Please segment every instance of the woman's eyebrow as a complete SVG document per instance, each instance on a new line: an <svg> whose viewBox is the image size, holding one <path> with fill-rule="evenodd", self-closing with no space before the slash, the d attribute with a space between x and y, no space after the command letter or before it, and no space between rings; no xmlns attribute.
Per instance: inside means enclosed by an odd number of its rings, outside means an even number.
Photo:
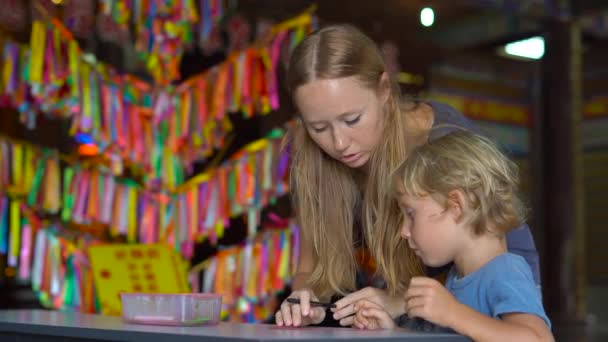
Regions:
<svg viewBox="0 0 608 342"><path fill-rule="evenodd" d="M311 125L319 124L323 124L327 123L327 120L316 120L312 121L304 120L306 124Z"/></svg>
<svg viewBox="0 0 608 342"><path fill-rule="evenodd" d="M344 112L338 115L337 118L343 119L344 117L352 115L359 114L363 112L362 108L361 110L352 110ZM303 120L309 125L320 124L324 124L331 120Z"/></svg>
<svg viewBox="0 0 608 342"><path fill-rule="evenodd" d="M357 114L361 114L363 112L364 108L360 108L362 109L355 109L347 111L337 116L340 118L344 118L346 116Z"/></svg>

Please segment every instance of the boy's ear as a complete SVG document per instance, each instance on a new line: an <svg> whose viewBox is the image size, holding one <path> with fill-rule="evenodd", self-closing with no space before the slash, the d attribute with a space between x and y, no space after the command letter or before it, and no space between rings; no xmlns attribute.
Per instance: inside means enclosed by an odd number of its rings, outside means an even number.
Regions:
<svg viewBox="0 0 608 342"><path fill-rule="evenodd" d="M447 202L447 207L448 211L452 214L455 221L459 223L464 219L465 209L467 205L466 199L465 195L463 191L459 189L453 190L448 193Z"/></svg>

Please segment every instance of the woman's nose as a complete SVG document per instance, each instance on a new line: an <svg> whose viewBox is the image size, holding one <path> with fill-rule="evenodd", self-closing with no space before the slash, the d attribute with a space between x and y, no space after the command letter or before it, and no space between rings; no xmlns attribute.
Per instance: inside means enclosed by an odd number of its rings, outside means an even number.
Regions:
<svg viewBox="0 0 608 342"><path fill-rule="evenodd" d="M348 149L349 145L349 140L347 135L339 129L335 129L333 133L333 139L334 147L337 151L341 152L345 152Z"/></svg>

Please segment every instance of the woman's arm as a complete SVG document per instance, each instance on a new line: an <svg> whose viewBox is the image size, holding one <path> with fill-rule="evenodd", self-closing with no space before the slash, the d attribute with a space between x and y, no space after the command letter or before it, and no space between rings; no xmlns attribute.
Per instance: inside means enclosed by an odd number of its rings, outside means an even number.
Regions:
<svg viewBox="0 0 608 342"><path fill-rule="evenodd" d="M307 284L311 273L314 267L313 253L311 244L307 240L303 238L303 236L301 228L299 232L300 250L296 273L293 278L292 283L292 290L297 290L307 288Z"/></svg>

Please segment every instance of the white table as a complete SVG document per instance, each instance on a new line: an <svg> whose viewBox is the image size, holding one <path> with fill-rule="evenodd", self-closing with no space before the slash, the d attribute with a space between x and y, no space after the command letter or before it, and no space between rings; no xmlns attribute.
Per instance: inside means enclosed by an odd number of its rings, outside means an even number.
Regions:
<svg viewBox="0 0 608 342"><path fill-rule="evenodd" d="M301 342L306 341L336 340L377 341L395 341L399 340L432 342L437 341L470 341L463 336L451 334L425 333L380 330L368 331L346 328L313 327L299 328L280 328L273 325L232 323L222 322L217 325L209 326L178 327L125 324L120 317L42 310L0 310L0 334L2 342L17 341L81 341L85 340L100 341L133 341L152 342L157 341L188 342L221 341L225 342L240 341L271 341L275 342L296 340Z"/></svg>

